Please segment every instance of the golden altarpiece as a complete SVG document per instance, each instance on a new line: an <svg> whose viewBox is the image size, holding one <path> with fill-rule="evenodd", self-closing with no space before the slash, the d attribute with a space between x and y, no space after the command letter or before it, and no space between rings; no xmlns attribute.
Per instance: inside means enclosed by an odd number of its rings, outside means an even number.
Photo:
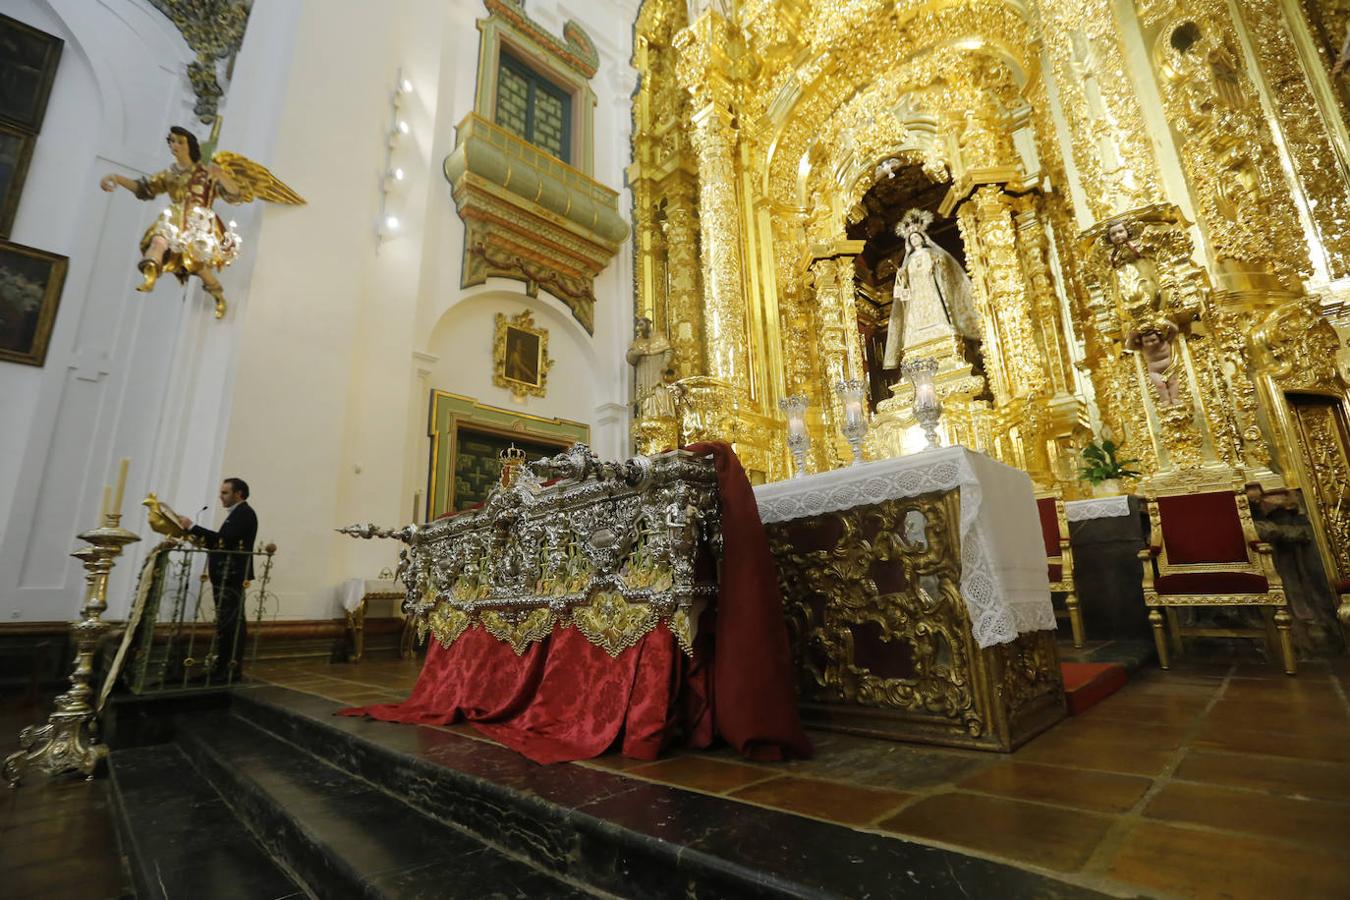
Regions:
<svg viewBox="0 0 1350 900"><path fill-rule="evenodd" d="M771 482L791 472L779 399L796 393L809 397L813 470L832 470L850 461L834 384L849 377L868 381L871 422L866 456L883 459L913 448L912 389L880 366L902 243L894 229L911 208L932 214L931 235L968 273L981 330L979 340L955 335L913 349L938 359L947 438L1028 471L1038 487L1076 495L1076 453L1092 436L1110 433L1139 464L1142 490L1152 493L1231 483L1235 477L1303 490L1330 575L1350 578L1350 515L1343 340L1350 322L1350 85L1336 67L1350 6L1295 0L1161 2L1150 0L646 0L635 27L634 164L637 314L650 318L672 347L676 417L634 423L642 449L704 438L731 439L749 469Z"/></svg>

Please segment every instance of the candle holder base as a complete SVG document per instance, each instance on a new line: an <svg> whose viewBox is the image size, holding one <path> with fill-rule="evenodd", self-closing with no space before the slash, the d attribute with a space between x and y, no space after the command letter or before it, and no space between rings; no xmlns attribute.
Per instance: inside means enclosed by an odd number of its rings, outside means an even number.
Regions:
<svg viewBox="0 0 1350 900"><path fill-rule="evenodd" d="M925 436L927 442L924 449L940 449L942 445L938 433L938 427L941 417L942 411L940 406L932 407L916 407L914 411L915 416Z"/></svg>
<svg viewBox="0 0 1350 900"><path fill-rule="evenodd" d="M45 724L29 726L21 730L19 737L20 750L10 754L4 761L3 773L11 787L16 787L26 771L33 770L52 775L79 770L91 779L108 753L107 747L98 742L98 723L92 684L95 652L100 638L111 627L100 618L106 608L108 579L116 559L126 545L141 540L138 536L120 526L120 514L106 513L100 527L78 536L89 545L71 554L83 561L86 572L86 592L80 620L71 624L69 637L77 650L68 690L55 699L55 708Z"/></svg>
<svg viewBox="0 0 1350 900"><path fill-rule="evenodd" d="M66 711L61 710L63 703L71 703L69 695L62 695L56 699L58 709L50 715L46 724L29 726L21 730L19 737L20 750L13 752L5 759L3 773L10 786L16 787L26 772L35 771L50 776L72 771L80 771L88 778L92 778L108 755L108 747L98 742L96 721L89 712L77 709Z"/></svg>

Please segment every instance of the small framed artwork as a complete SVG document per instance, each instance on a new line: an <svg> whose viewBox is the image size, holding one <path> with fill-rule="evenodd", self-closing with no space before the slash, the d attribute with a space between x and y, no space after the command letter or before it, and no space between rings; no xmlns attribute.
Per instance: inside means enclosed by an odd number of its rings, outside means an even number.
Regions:
<svg viewBox="0 0 1350 900"><path fill-rule="evenodd" d="M0 120L32 134L39 133L63 47L63 40L7 16L0 15Z"/></svg>
<svg viewBox="0 0 1350 900"><path fill-rule="evenodd" d="M60 299L68 264L67 257L0 239L0 360L42 367L44 362Z"/></svg>
<svg viewBox="0 0 1350 900"><path fill-rule="evenodd" d="M0 238L9 238L12 227L36 137L7 125L0 124Z"/></svg>
<svg viewBox="0 0 1350 900"><path fill-rule="evenodd" d="M511 390L516 399L532 396L545 396L547 373L553 362L547 355L548 331L534 324L530 310L513 317L497 314L494 344L494 384Z"/></svg>

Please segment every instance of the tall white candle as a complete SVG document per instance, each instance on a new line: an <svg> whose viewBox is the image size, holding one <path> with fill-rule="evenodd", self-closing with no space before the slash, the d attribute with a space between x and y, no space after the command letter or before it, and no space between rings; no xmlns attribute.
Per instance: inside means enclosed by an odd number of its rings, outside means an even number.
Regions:
<svg viewBox="0 0 1350 900"><path fill-rule="evenodd" d="M112 505L110 512L115 515L120 515L124 497L125 487L131 458L124 458L120 460L119 469L119 473Z"/></svg>

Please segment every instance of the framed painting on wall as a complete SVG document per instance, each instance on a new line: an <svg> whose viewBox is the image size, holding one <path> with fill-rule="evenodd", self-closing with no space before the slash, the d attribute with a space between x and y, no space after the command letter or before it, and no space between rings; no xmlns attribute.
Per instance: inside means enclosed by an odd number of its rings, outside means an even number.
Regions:
<svg viewBox="0 0 1350 900"><path fill-rule="evenodd" d="M44 362L68 266L67 257L28 247L0 239L0 360L42 367Z"/></svg>
<svg viewBox="0 0 1350 900"><path fill-rule="evenodd" d="M0 15L0 120L32 134L40 131L64 42L60 39L7 16Z"/></svg>
<svg viewBox="0 0 1350 900"><path fill-rule="evenodd" d="M548 331L534 324L531 311L527 310L511 318L499 313L495 317L494 360L493 382L496 386L508 388L517 400L532 395L541 397L545 396L547 373L553 362L547 355Z"/></svg>
<svg viewBox="0 0 1350 900"><path fill-rule="evenodd" d="M500 478L500 452L510 446L525 452L527 460L554 455L579 442L590 443L589 425L564 419L539 417L481 404L472 398L443 391L432 390L427 434L431 441L425 515L430 519L466 509L483 500Z"/></svg>
<svg viewBox="0 0 1350 900"><path fill-rule="evenodd" d="M33 135L0 123L0 238L9 238L12 228L33 148L36 139Z"/></svg>

